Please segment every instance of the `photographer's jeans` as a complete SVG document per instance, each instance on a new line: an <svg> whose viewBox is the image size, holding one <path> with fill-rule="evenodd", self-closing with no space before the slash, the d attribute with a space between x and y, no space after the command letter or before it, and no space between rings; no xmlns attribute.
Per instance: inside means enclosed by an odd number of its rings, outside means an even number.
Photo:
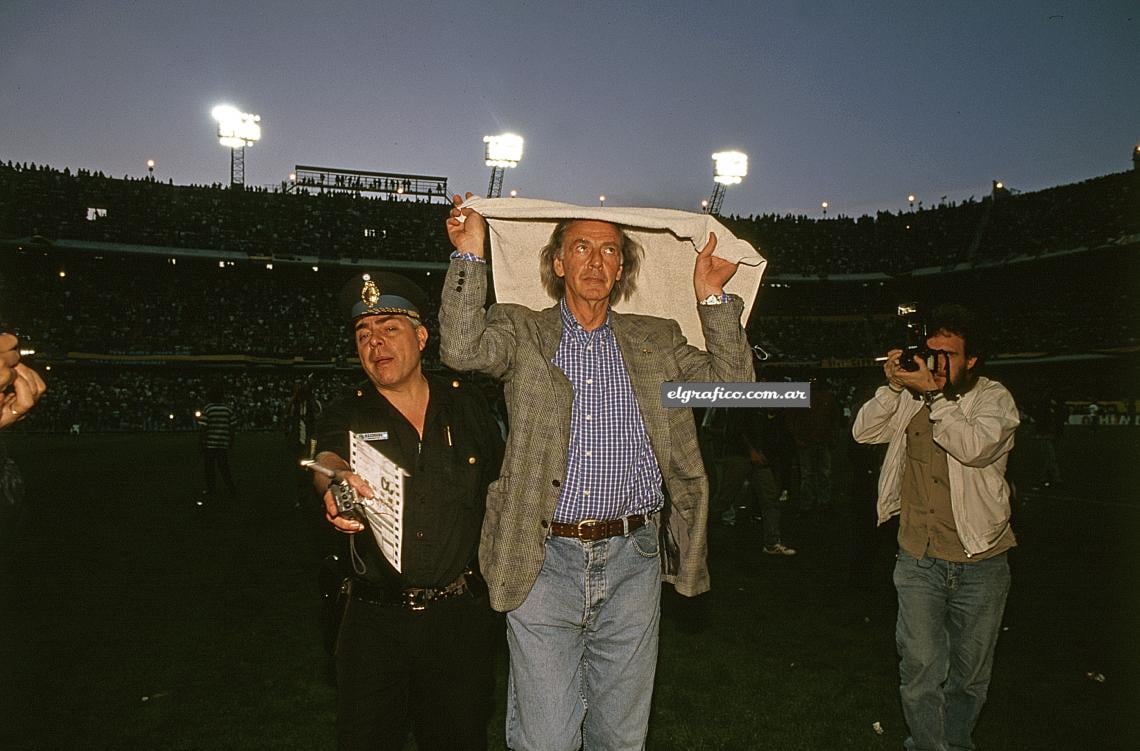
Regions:
<svg viewBox="0 0 1140 751"><path fill-rule="evenodd" d="M547 538L545 562L524 604L506 615L510 660L506 730L507 746L516 751L601 751L634 751L644 748L657 659L661 583L657 524L652 521L628 535L590 542L558 537Z"/></svg>
<svg viewBox="0 0 1140 751"><path fill-rule="evenodd" d="M900 657L900 695L910 734L905 746L916 751L962 751L973 749L972 732L988 693L994 650L1011 581L1006 553L978 562L955 563L933 558L918 559L900 549L894 572L894 581L898 595L897 646Z"/></svg>

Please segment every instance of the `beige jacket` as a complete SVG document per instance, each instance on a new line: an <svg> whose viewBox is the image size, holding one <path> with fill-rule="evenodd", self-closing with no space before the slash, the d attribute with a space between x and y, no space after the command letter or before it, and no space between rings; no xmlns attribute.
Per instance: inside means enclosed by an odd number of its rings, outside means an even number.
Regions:
<svg viewBox="0 0 1140 751"><path fill-rule="evenodd" d="M980 376L976 386L956 401L940 399L931 408L934 441L947 452L952 512L967 556L977 555L993 547L1008 527L1010 518L1010 489L1005 477L1006 466L1019 422L1019 414L1011 393L998 382ZM889 443L879 478L878 520L881 524L901 511L900 491L906 458L906 426L924 404L909 392L896 393L884 384L861 408L852 426L852 436L859 443Z"/></svg>

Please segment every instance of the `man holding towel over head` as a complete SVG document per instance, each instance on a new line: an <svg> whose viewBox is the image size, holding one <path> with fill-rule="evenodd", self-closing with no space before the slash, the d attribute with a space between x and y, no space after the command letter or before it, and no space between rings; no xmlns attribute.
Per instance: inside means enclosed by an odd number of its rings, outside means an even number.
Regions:
<svg viewBox="0 0 1140 751"><path fill-rule="evenodd" d="M741 322L758 289L764 260L709 216L654 209L596 209L520 199L455 199L446 230L455 249L445 282L440 315L442 359L452 368L486 372L504 383L510 430L501 476L489 488L479 556L494 609L506 612L510 658L506 745L515 750L644 749L657 656L661 580L673 583L679 593L692 597L710 588L706 562L707 483L691 411L663 407L660 386L667 381L754 381L751 354ZM635 311L640 281L669 318L616 311L613 307L626 302ZM490 232L498 302L488 308L485 247ZM685 247L693 286L668 282ZM552 306L518 304L541 287ZM734 283L740 294L725 292L741 261L753 266ZM698 322L687 337L675 319L684 315ZM730 260L714 254L719 237L728 241ZM688 343L703 339L704 350Z"/></svg>

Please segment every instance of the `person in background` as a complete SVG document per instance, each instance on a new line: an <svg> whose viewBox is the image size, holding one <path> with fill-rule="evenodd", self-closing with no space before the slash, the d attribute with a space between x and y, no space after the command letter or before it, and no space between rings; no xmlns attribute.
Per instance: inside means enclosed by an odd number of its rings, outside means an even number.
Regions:
<svg viewBox="0 0 1140 751"><path fill-rule="evenodd" d="M202 409L197 417L200 432L206 489L202 492L202 496L213 496L216 490L216 480L215 473L219 474L231 494L236 493L236 486L232 478L229 460L229 452L232 446L236 425L236 417L233 409L225 400L224 391L220 383L215 383L209 387L207 394L209 401Z"/></svg>
<svg viewBox="0 0 1140 751"><path fill-rule="evenodd" d="M287 450L298 479L296 496L293 507L300 509L305 501L311 498L311 482L310 473L297 464L302 460L314 457L316 443L315 428L321 407L313 392L313 374L311 373L303 380L299 381L294 385L293 392L287 407L284 421Z"/></svg>
<svg viewBox="0 0 1140 751"><path fill-rule="evenodd" d="M811 396L809 409L793 409L786 412L787 427L795 443L800 468L799 509L801 513L824 512L830 509L832 501L832 449L835 431L842 423L842 411L830 387L824 379L812 377L810 381Z"/></svg>

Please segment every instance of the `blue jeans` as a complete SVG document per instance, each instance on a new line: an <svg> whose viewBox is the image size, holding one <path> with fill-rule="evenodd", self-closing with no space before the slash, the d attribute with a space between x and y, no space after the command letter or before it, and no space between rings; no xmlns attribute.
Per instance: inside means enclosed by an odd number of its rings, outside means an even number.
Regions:
<svg viewBox="0 0 1140 751"><path fill-rule="evenodd" d="M973 749L972 732L987 696L994 650L1011 581L1006 553L978 562L955 563L933 558L918 559L900 549L894 572L894 581L898 595L897 646L900 657L900 692L904 714L910 733L905 746L916 751L962 751Z"/></svg>
<svg viewBox="0 0 1140 751"><path fill-rule="evenodd" d="M545 562L524 604L506 615L510 662L506 732L507 746L516 751L634 750L644 749L657 659L661 580L657 524L652 521L628 535L590 542L552 536L545 541Z"/></svg>

